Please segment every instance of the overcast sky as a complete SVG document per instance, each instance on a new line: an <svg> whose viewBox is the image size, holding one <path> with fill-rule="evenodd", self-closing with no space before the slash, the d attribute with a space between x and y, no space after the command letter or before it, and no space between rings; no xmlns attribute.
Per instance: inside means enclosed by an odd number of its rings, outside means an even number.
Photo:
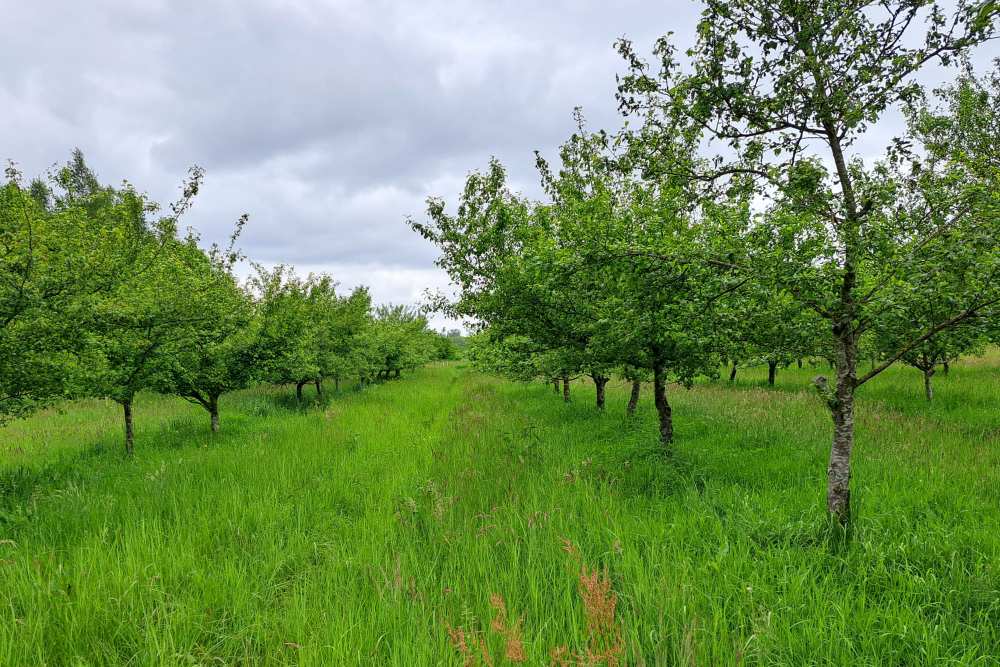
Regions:
<svg viewBox="0 0 1000 667"><path fill-rule="evenodd" d="M436 250L406 226L404 216L422 217L426 196L443 196L452 207L467 173L496 155L509 169L515 186L528 194L539 195L532 150L551 157L573 130L572 109L582 106L592 128L618 129L614 75L625 70L612 45L623 34L648 54L656 38L672 30L679 44L688 46L701 6L692 1L362 0L33 0L3 3L0 36L0 158L13 158L27 176L38 175L78 146L104 182L127 180L164 205L178 196L177 186L193 163L206 169L205 186L183 224L198 228L206 242L223 242L242 213L251 215L240 245L250 258L269 264L288 261L302 274L327 270L347 287L367 283L376 302L416 303L424 288L447 288L447 277L433 265Z"/></svg>

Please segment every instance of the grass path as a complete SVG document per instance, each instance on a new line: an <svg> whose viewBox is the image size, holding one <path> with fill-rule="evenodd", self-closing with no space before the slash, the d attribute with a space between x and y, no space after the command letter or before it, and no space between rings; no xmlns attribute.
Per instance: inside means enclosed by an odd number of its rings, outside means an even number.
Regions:
<svg viewBox="0 0 1000 667"><path fill-rule="evenodd" d="M935 407L921 405L921 378L895 370L865 390L859 415L854 534L848 545L833 538L823 510L830 421L804 387L814 369L782 371L776 389L764 388L759 369L744 374L734 387L722 382L671 391L679 444L667 460L655 449L654 412L646 394L635 420L624 419L625 389L611 390L605 415L592 408L593 390L577 385L571 406L542 385L522 386L482 377L461 366L437 367L365 392L343 391L301 410L288 390L258 390L231 397L223 407L223 434L212 437L205 412L170 398L147 397L137 417L137 459L123 460L118 411L96 400L51 410L3 431L0 467L0 665L463 665L446 630L461 627L468 646L481 635L494 665L508 664L505 639L492 630L491 594L504 598L509 626L519 620L528 665L549 665L554 647L585 652L590 634L575 561L564 547L567 540L585 565L604 569L617 596L616 626L627 665L1000 665L1000 499L996 364L972 362L937 380Z"/></svg>

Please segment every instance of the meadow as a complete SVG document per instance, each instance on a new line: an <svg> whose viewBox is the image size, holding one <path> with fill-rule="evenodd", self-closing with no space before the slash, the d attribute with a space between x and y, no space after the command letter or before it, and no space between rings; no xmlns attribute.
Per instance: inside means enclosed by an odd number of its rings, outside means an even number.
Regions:
<svg viewBox="0 0 1000 667"><path fill-rule="evenodd" d="M634 419L624 416L629 387L612 382L603 414L594 407L594 387L575 381L571 405L543 384L521 385L481 375L463 363L431 366L363 391L347 386L296 402L293 388L252 389L222 398L222 434L212 435L206 411L175 398L142 394L136 405L136 458L125 459L119 406L94 399L51 408L0 433L0 665L575 665L603 652L606 664L707 666L788 665L998 665L1000 656L1000 354L993 352L935 376L935 404L926 405L921 373L901 367L886 372L860 390L850 534L829 522L824 503L831 419L807 382L826 367L782 370L773 389L766 385L766 368L741 371L734 385L724 380L669 390L678 432L671 456L659 452L651 394L645 391Z"/></svg>

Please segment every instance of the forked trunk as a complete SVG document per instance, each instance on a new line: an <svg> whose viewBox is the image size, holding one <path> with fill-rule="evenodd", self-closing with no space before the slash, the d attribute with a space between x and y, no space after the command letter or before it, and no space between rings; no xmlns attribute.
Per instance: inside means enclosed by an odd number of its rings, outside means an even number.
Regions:
<svg viewBox="0 0 1000 667"><path fill-rule="evenodd" d="M131 457L134 456L134 433L133 426L132 399L130 398L121 402L124 411L126 446L126 454Z"/></svg>
<svg viewBox="0 0 1000 667"><path fill-rule="evenodd" d="M297 383L296 388L296 393L298 401L302 401L303 397L303 393L302 388L306 382L302 381Z"/></svg>
<svg viewBox="0 0 1000 667"><path fill-rule="evenodd" d="M322 384L321 380L316 380L315 383L316 388L318 396L322 396L323 395Z"/></svg>
<svg viewBox="0 0 1000 667"><path fill-rule="evenodd" d="M654 402L658 413L659 425L660 445L664 448L665 452L669 453L668 445L673 444L673 434L672 411L665 394L665 380L663 372L658 366L654 371Z"/></svg>
<svg viewBox="0 0 1000 667"><path fill-rule="evenodd" d="M214 396L210 398L208 408L211 418L211 429L213 433L220 433L220 423L218 405L218 396Z"/></svg>
<svg viewBox="0 0 1000 667"><path fill-rule="evenodd" d="M777 362L768 362L769 369L769 373L768 378L769 385L773 387L775 383L776 372L777 368Z"/></svg>
<svg viewBox="0 0 1000 667"><path fill-rule="evenodd" d="M933 399L932 377L935 373L934 368L929 369L924 371L925 389L926 396L928 403L932 403Z"/></svg>
<svg viewBox="0 0 1000 667"><path fill-rule="evenodd" d="M734 360L731 372L729 378L729 382L734 382L737 374L738 364L738 360Z"/></svg>
<svg viewBox="0 0 1000 667"><path fill-rule="evenodd" d="M634 415L640 396L641 386L641 382L633 379L630 399L627 406L626 413L628 415Z"/></svg>
<svg viewBox="0 0 1000 667"><path fill-rule="evenodd" d="M563 387L564 403L571 403L570 387L570 383L569 379L563 379Z"/></svg>
<svg viewBox="0 0 1000 667"><path fill-rule="evenodd" d="M598 409L604 409L605 405L605 387L609 378L599 375L592 376L595 383L597 396L596 400Z"/></svg>

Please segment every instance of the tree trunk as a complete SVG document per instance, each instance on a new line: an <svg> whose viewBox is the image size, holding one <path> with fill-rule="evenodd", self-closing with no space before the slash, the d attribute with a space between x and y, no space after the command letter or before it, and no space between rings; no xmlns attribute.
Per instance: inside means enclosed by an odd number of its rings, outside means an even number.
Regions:
<svg viewBox="0 0 1000 667"><path fill-rule="evenodd" d="M570 388L570 383L569 379L563 379L563 387L564 403L571 403Z"/></svg>
<svg viewBox="0 0 1000 667"><path fill-rule="evenodd" d="M395 372L395 377L398 378L401 376L401 372L400 369L396 369Z"/></svg>
<svg viewBox="0 0 1000 667"><path fill-rule="evenodd" d="M800 370L803 366L803 362L802 359L798 359L797 362L798 367Z"/></svg>
<svg viewBox="0 0 1000 667"><path fill-rule="evenodd" d="M630 399L627 406L626 413L628 415L634 415L640 396L641 386L641 382L633 379Z"/></svg>
<svg viewBox="0 0 1000 667"><path fill-rule="evenodd" d="M212 396L210 398L208 407L211 418L211 431L216 434L220 432L220 425L218 405L218 396Z"/></svg>
<svg viewBox="0 0 1000 667"><path fill-rule="evenodd" d="M665 452L669 453L667 446L673 444L673 434L672 411L665 394L665 384L662 369L658 367L654 370L654 403L657 410L659 421L659 426L660 444L664 448Z"/></svg>
<svg viewBox="0 0 1000 667"><path fill-rule="evenodd" d="M603 410L605 406L605 400L606 396L605 391L605 387L609 379L609 378L599 375L593 376L596 387L597 400L597 408Z"/></svg>
<svg viewBox="0 0 1000 667"><path fill-rule="evenodd" d="M857 343L851 324L843 325L847 331L834 332L834 345L837 356L836 370L837 374L835 399L831 406L834 427L830 461L828 472L828 510L837 517L842 525L846 526L850 521L850 495L851 461L854 432L854 395L857 379Z"/></svg>
<svg viewBox="0 0 1000 667"><path fill-rule="evenodd" d="M928 403L932 403L933 399L932 377L935 373L934 368L929 369L924 371L925 388L925 392Z"/></svg>
<svg viewBox="0 0 1000 667"><path fill-rule="evenodd" d="M732 369L729 377L729 381L734 383L737 374L738 364L738 360L734 360Z"/></svg>
<svg viewBox="0 0 1000 667"><path fill-rule="evenodd" d="M337 378L335 378L335 391L339 392L340 390L339 381L339 377Z"/></svg>
<svg viewBox="0 0 1000 667"><path fill-rule="evenodd" d="M770 386L774 387L777 366L777 362L768 362L769 370L768 381Z"/></svg>
<svg viewBox="0 0 1000 667"><path fill-rule="evenodd" d="M947 376L949 372L949 363L944 361L943 366L943 372L945 376Z"/></svg>
<svg viewBox="0 0 1000 667"><path fill-rule="evenodd" d="M323 395L322 384L321 380L316 380L315 383L316 388L318 396L322 396Z"/></svg>
<svg viewBox="0 0 1000 667"><path fill-rule="evenodd" d="M559 383L559 379L554 379L554 387L555 393L557 396L560 392Z"/></svg>
<svg viewBox="0 0 1000 667"><path fill-rule="evenodd" d="M134 457L134 433L133 426L132 399L130 398L120 403L123 405L125 425L126 447L127 456Z"/></svg>
<svg viewBox="0 0 1000 667"><path fill-rule="evenodd" d="M303 394L302 389L306 382L302 381L297 383L296 388L296 393L298 401L301 402L303 398Z"/></svg>

